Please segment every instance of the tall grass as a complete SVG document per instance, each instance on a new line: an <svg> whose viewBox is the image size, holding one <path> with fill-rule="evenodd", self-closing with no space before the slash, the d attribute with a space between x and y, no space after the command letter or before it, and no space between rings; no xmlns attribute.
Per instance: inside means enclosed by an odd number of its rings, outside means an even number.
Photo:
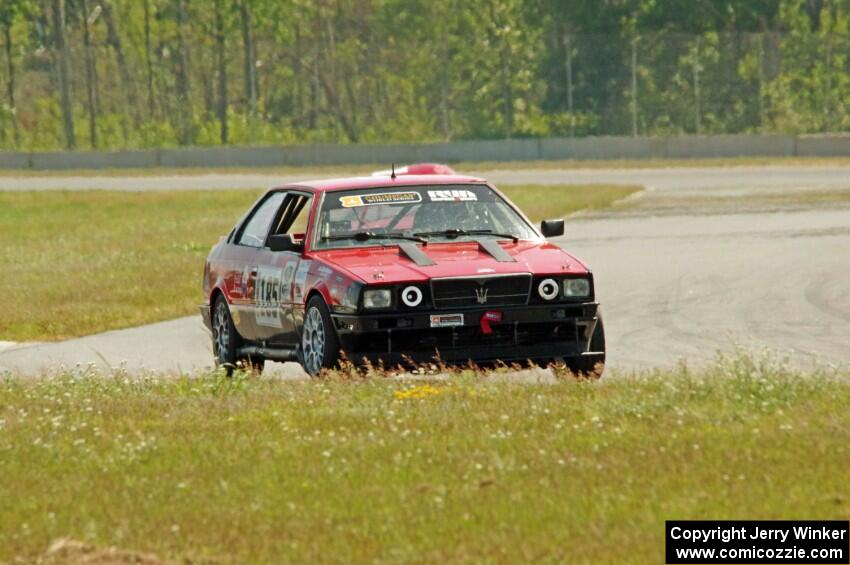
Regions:
<svg viewBox="0 0 850 565"><path fill-rule="evenodd" d="M332 375L320 381L288 382L239 375L231 380L215 374L164 379L68 374L36 381L5 378L0 389L0 562L31 562L59 537L153 553L167 559L211 560L227 563L327 562L663 562L664 519L847 519L850 515L850 491L846 479L850 461L850 377L830 371L802 374L772 360L737 355L695 372L686 367L590 382L564 378L550 385L518 384L462 370L436 382Z"/></svg>

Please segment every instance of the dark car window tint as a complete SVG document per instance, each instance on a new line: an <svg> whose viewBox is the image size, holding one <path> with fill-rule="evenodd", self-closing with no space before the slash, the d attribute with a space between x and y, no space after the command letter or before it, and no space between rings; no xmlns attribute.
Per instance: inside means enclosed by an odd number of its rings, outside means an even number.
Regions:
<svg viewBox="0 0 850 565"><path fill-rule="evenodd" d="M243 230L238 242L241 245L256 247L260 247L264 246L270 225L274 217L277 210L285 197L285 193L275 193L265 200L255 212Z"/></svg>

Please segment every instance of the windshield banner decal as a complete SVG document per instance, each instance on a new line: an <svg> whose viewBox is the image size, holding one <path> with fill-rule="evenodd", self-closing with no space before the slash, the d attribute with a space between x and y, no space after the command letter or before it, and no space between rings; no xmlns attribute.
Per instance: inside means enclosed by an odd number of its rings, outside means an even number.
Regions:
<svg viewBox="0 0 850 565"><path fill-rule="evenodd" d="M365 194L360 195L342 196L339 200L342 207L347 208L381 204L404 204L421 202L422 198L418 192L393 192L389 193Z"/></svg>

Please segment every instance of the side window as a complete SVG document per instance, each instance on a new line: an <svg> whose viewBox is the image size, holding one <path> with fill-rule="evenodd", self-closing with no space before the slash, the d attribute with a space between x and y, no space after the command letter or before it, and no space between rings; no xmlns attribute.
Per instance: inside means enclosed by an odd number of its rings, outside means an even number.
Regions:
<svg viewBox="0 0 850 565"><path fill-rule="evenodd" d="M238 240L238 244L254 247L264 247L271 223L277 211L284 199L286 193L274 193L263 202L256 210L244 228Z"/></svg>
<svg viewBox="0 0 850 565"><path fill-rule="evenodd" d="M306 231L311 207L310 205L312 200L309 196L294 193L288 195L287 200L281 208L281 212L276 219L276 225L273 233L278 234L291 234L295 236L303 237Z"/></svg>
<svg viewBox="0 0 850 565"><path fill-rule="evenodd" d="M295 217L288 229L288 233L302 237L306 234L309 217L311 205L310 199L305 197L305 201L302 205L300 210Z"/></svg>

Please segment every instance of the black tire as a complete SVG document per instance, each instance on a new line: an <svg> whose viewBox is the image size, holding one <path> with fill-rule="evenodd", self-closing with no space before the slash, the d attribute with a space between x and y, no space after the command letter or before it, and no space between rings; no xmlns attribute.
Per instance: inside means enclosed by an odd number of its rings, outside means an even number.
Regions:
<svg viewBox="0 0 850 565"><path fill-rule="evenodd" d="M305 310L299 358L305 371L312 376L318 376L323 369L335 368L340 358L340 349L338 337L327 307L320 296L314 296L308 302Z"/></svg>
<svg viewBox="0 0 850 565"><path fill-rule="evenodd" d="M567 360L567 366L573 374L590 378L600 378L604 371L606 356L606 346L603 320L601 314L598 314L598 319L592 336L590 342L590 351L603 353L601 360L598 358L575 357Z"/></svg>
<svg viewBox="0 0 850 565"><path fill-rule="evenodd" d="M233 322L226 299L222 296L218 296L213 305L211 315L213 351L216 366L223 368L228 376L232 375L237 363L237 352L241 342L241 338L238 333Z"/></svg>

